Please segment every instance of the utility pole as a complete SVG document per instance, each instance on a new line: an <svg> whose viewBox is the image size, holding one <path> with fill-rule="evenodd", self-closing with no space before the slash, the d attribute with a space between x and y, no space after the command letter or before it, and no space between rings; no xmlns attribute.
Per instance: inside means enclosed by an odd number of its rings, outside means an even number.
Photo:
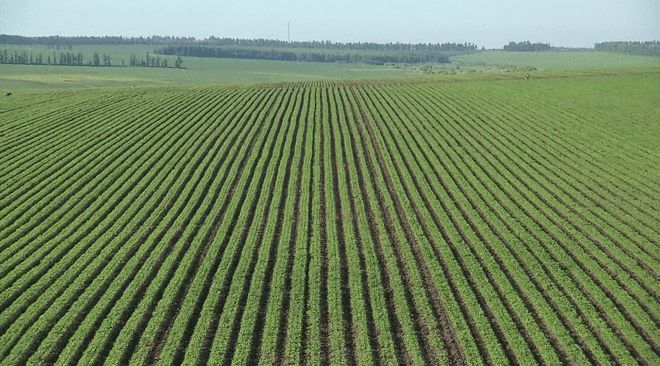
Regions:
<svg viewBox="0 0 660 366"><path fill-rule="evenodd" d="M289 44L291 40L290 35L290 22L288 22L288 30L287 28L288 34L288 39L287 37Z"/></svg>

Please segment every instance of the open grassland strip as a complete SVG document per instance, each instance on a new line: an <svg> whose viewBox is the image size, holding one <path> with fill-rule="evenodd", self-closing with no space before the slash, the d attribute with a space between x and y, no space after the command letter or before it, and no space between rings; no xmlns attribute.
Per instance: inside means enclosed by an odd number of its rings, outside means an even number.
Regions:
<svg viewBox="0 0 660 366"><path fill-rule="evenodd" d="M18 258L21 262L13 263L5 258L2 268L11 268L12 273L16 273L19 264L32 270L36 269L32 262L38 261L46 266L45 258L52 250L68 248L62 244L62 240L77 232L89 216L99 216L98 206L108 204L108 200L100 199L98 195L77 204L82 208L66 208L60 216L47 219L23 234L13 245L17 247L23 255ZM95 189L103 196L111 197L120 188L110 189L111 183L113 187L127 178L133 182L137 181L133 174L146 174L146 170L135 169L137 162L129 163L133 168L129 169L114 169L122 174L112 179L100 177L102 183L95 184ZM145 154L131 154L131 158L135 161L145 158ZM152 120L162 123L158 115L148 117L145 122ZM12 278L3 272L3 280ZM124 194L116 196L121 199L128 191L124 190ZM68 230L67 234L60 234L64 229ZM158 144L158 141L153 141L152 144ZM21 244L23 242L29 243L29 245ZM47 267L53 264L48 263ZM31 261L26 263L26 259Z"/></svg>
<svg viewBox="0 0 660 366"><path fill-rule="evenodd" d="M406 193L397 193L386 165L373 129L369 121L373 118L371 110L365 107L359 93L351 92L357 104L362 123L358 123L360 135L365 142L361 145L368 147L368 158L374 168L376 161L380 169L373 168L370 175L378 177L381 186L386 187L389 194L384 194L383 197L390 208L394 211L405 237L404 242L408 242L416 258L416 261L405 261L415 263L424 275L424 286L436 303L441 298L438 293L453 294L446 299L451 313L456 314L453 310L462 312L462 316L456 318L465 318L465 324L471 334L462 333L467 345L477 343L479 359L486 363L513 362L513 356L505 351L502 332L495 324L491 313L484 314L483 300L477 292L466 270L458 263L452 246L439 244L435 239L441 237L447 245L452 241L443 226L435 235L430 235L428 226L417 208L410 207L416 218L412 228L407 214L398 197L404 197ZM438 260L425 262L422 258L434 258ZM474 354L468 347L466 354ZM433 282L428 281L428 276L433 276ZM476 363L478 358L470 359ZM461 331L466 332L465 328L461 327ZM437 319L443 319L440 314ZM445 261L445 258L454 260ZM434 286L440 286L439 290ZM458 273L463 275L454 276Z"/></svg>
<svg viewBox="0 0 660 366"><path fill-rule="evenodd" d="M575 114L565 115L552 106L544 108L538 104L538 100L530 100L525 107L519 105L516 109L518 115L510 115L510 117L519 120L524 117L525 124L522 126L536 127L536 131L544 131L549 140L559 144L573 154L564 154L564 160L572 156L581 157L574 159L575 165L579 167L578 171L584 172L587 177L599 177L599 185L610 190L614 198L623 195L628 195L632 201L640 205L649 202L657 202L659 192L657 188L647 184L653 178L646 177L644 172L637 169L632 169L624 164L612 164L604 165L601 161L602 155L590 148L586 148L584 144L573 139L567 138L560 123L567 123L567 121L581 121L593 126L588 131L599 131L605 129L597 125L593 127L594 121L582 121L582 117ZM492 103L497 104L502 102L503 96L493 97L488 97L488 93L478 94L487 101L492 100ZM657 218L657 203L649 207L643 207L652 211L651 218ZM539 106L544 112L540 116L537 110L528 106ZM609 187L605 184L611 184L613 188ZM550 113L553 108L555 113ZM640 193L644 199L640 199ZM628 149L637 148L633 146ZM518 94L517 98L522 98Z"/></svg>
<svg viewBox="0 0 660 366"><path fill-rule="evenodd" d="M81 148L85 142L92 140L105 130L115 127L109 123L117 120L113 116L122 115L127 116L138 113L140 109L135 107L142 105L143 99L129 101L129 98L119 98L109 93L109 97L102 101L96 100L89 109L65 111L56 121L61 122L57 131L53 131L37 125L33 131L26 131L20 135L24 141L17 143L14 149L6 148L7 155L2 161L2 165L0 169L1 185L13 191L3 192L0 201L4 208L7 193L16 193L19 187L25 190L40 180L34 178L38 174L43 173L43 169L35 170L35 167L45 166L51 168L52 162L67 157L71 157L71 152ZM31 126L33 121L28 122Z"/></svg>
<svg viewBox="0 0 660 366"><path fill-rule="evenodd" d="M64 203L70 203L72 197L80 198L78 191L85 187L89 190L95 188L89 184L108 166L122 162L121 158L130 146L119 147L125 138L138 139L145 127L140 125L138 121L126 123L121 116L115 116L111 124L116 124L120 126L114 135L111 131L102 132L106 139L101 145L97 142L92 154L79 154L88 157L79 159L67 169L74 172L70 176L68 172L60 175L53 171L51 176L40 177L46 182L37 184L41 186L36 190L17 192L18 196L11 198L15 200L0 211L6 215L1 221L0 235L9 241L14 240L40 221L48 217ZM106 153L106 149L111 149L112 155ZM11 233L8 237L7 231ZM90 147L95 143L90 143Z"/></svg>
<svg viewBox="0 0 660 366"><path fill-rule="evenodd" d="M518 141L515 146L525 152L541 170L535 169L547 179L554 178L562 181L556 186L570 188L574 193L566 192L572 202L578 202L585 210L590 209L597 218L606 222L606 226L610 226L626 239L630 241L635 241L645 240L654 244L652 250L640 248L647 257L658 259L658 255L654 252L657 247L657 236L660 231L654 227L658 224L657 217L651 217L653 223L648 223L639 216L634 222L630 222L616 213L621 210L634 219L628 212L637 212L642 208L623 202L617 204L612 202L610 192L601 192L596 182L584 182L588 175L583 176L579 167L567 171L565 161L558 163L563 160L557 153L555 149L549 148L543 144L537 144L533 150L530 142L540 138L538 131L533 130L529 132L530 123L519 118L526 114L511 106L504 107L501 103L490 103L481 99L482 103L473 105L473 110L488 117L494 117L488 120L496 123L503 128L501 132L515 130L516 134L505 133L500 135L509 140L514 139ZM640 237L632 239L630 230L635 231ZM548 174L544 172L560 172L563 174ZM587 199L591 204L586 204L580 199ZM598 207L601 211L595 210L593 206ZM458 92L453 97L459 98ZM465 103L464 99L458 103ZM639 229L640 224L645 227Z"/></svg>
<svg viewBox="0 0 660 366"><path fill-rule="evenodd" d="M342 262L340 258L341 222L341 212L338 207L338 195L337 178L335 170L336 159L333 138L332 120L335 112L330 101L328 86L324 86L322 90L323 118L322 122L323 128L324 155L325 205L326 214L325 219L326 236L324 238L326 271L325 291L328 319L326 338L327 342L329 362L353 365L355 363L354 354L351 342L352 332L350 301L348 297L348 285L344 280L347 271L342 266Z"/></svg>
<svg viewBox="0 0 660 366"><path fill-rule="evenodd" d="M488 141L496 136L489 136L482 134L481 139L474 137L482 146L482 148L498 159L515 178L519 182L532 192L536 197L556 214L556 221L568 223L573 227L577 234L587 239L597 247L600 252L596 251L582 240L580 243L582 248L596 259L600 267L608 273L625 292L621 293L624 297L621 301L625 301L633 307L633 319L637 315L641 315L641 324L648 324L650 319L653 323L653 328L658 325L654 315L650 310L656 302L655 291L646 284L655 282L633 263L626 266L622 261L630 262L628 256L612 251L603 243L603 239L598 240L590 222L582 222L574 216L567 217L558 205L550 200L553 193L548 193L551 189L538 182L536 176L527 171L516 173L518 169L523 170L522 163L513 152L508 153L497 146L489 144L495 148L486 148L481 141L485 138ZM446 108L453 108L454 112L458 114L462 113L459 107L447 100ZM487 134L487 129L482 125L474 129L470 129L467 133L476 130ZM503 160L500 156L509 156L511 163ZM626 301L625 295L630 295L633 301ZM640 312L634 305L638 305L644 310ZM646 337L651 338L644 332L640 333ZM615 302L619 307L623 307L620 303ZM468 116L464 116L464 120L469 120ZM475 118L483 122L477 115ZM500 150L499 154L492 150ZM640 324L634 324L637 326L641 328ZM569 206L564 202L564 207ZM647 320L646 316L652 318ZM608 242L606 237L604 242Z"/></svg>
<svg viewBox="0 0 660 366"><path fill-rule="evenodd" d="M563 363L568 363L567 346L559 343L551 324L557 320L554 316L546 311L548 305L544 302L534 302L539 296L540 291L538 287L527 288L531 278L524 274L520 273L522 262L517 261L512 263L509 249L500 249L505 242L499 231L490 225L491 231L482 230L475 224L483 219L479 204L475 204L467 194L460 184L461 180L456 179L443 160L439 157L434 149L422 149L417 136L426 136L418 130L412 131L407 127L404 135L392 136L393 141L401 141L408 151L404 156L418 156L421 170L427 180L432 191L436 191L432 182L439 181L452 201L457 205L463 217L468 223L479 239L475 243L479 252L484 253L484 248L478 248L485 245L485 252L482 257L481 261L487 261L489 257L494 259L498 268L492 272L502 271L505 276L497 281L504 289L498 291L501 297L510 294L518 294L519 298L510 296L513 308L522 323L516 322L521 331L531 333L534 340L541 348L540 352L544 363L559 363L558 355ZM393 121L392 126L417 126L417 124L399 114L400 106L392 107L391 102L385 93L378 95L373 88L374 92L373 103L382 111L389 115L387 120L392 120L392 115L396 116L396 121ZM433 162L439 162L443 169L445 174L438 172ZM474 220L473 210L479 213L479 221ZM428 150L436 154L435 158L429 157ZM565 329L559 329L563 336L567 336ZM447 183L442 177L448 175L450 179ZM435 174L435 178L429 177L431 170ZM406 115L416 115L416 111ZM408 143L412 139L415 145ZM582 358L582 362L586 362L586 358ZM399 135L402 130L398 128Z"/></svg>
<svg viewBox="0 0 660 366"><path fill-rule="evenodd" d="M50 291L62 284L67 283L61 277L64 271L71 273L78 273L88 266L90 262L94 260L94 255L104 249L104 245L99 242L100 237L105 231L112 230L118 219L123 221L122 226L132 219L132 215L124 215L130 205L145 191L149 190L151 179L156 179L156 174L160 176L160 166L169 160L162 156L156 155L155 159L150 159L150 167L142 167L129 175L129 179L115 181L114 186L121 186L122 192L115 195L115 190L109 190L104 192L97 202L102 203L104 207L93 210L88 217L76 216L75 225L66 226L67 232L59 233L55 236L40 236L39 239L45 239L44 243L37 243L44 246L49 242L59 243L53 248L62 249L56 258L42 258L38 260L50 262L47 266L28 266L30 272L40 271L32 276L33 282L22 280L17 281L22 287L16 290L16 281L13 288L9 290L9 296L2 296L8 300L14 295L24 297L38 295L46 288ZM170 151L161 149L159 142L154 141L154 148L160 149L161 154L167 153L171 156ZM157 163L159 168L147 181L146 176ZM182 140L174 137L174 141L169 144L174 153L174 147ZM38 279L37 288L27 288ZM80 256L84 256L84 265L77 261ZM97 234L90 241L89 237L94 230ZM10 301L3 302L2 309L6 308ZM28 297L25 303L29 304L33 301ZM179 135L185 131L176 130ZM116 197L116 201L112 201L112 197ZM66 277L73 281L73 277Z"/></svg>
<svg viewBox="0 0 660 366"><path fill-rule="evenodd" d="M61 310L61 308L54 307L56 308L52 308L50 309L54 311L58 310L57 311ZM75 300L76 299L73 299L69 301L71 301L71 302ZM47 317L43 317L41 318L45 318ZM60 315L61 317L61 314Z"/></svg>
<svg viewBox="0 0 660 366"><path fill-rule="evenodd" d="M366 105L372 109L376 115L376 120L384 121L377 126L382 143L389 149L391 163L401 180L402 188L408 198L418 206L425 206L437 225L439 226L438 213L431 210L432 206L437 207L438 203L443 207L443 213L447 215L458 235L453 242L463 242L468 246L455 246L461 260L466 266L472 266L469 271L475 282L480 284L479 291L489 312L497 319L497 326L511 346L512 352L518 360L535 358L536 362L540 362L538 347L531 338L522 325L510 303L505 296L490 270L476 250L475 245L479 238L469 230L465 230L466 222L458 220L459 215L455 198L450 196L436 197L436 202L432 204L424 193L430 191L429 187L422 187L419 178L414 174L419 174L404 157L398 142L391 138L391 131L385 132L384 129L388 129L386 121L387 117L375 103L368 93L363 93ZM450 206L444 203L453 201L454 206ZM407 172L401 171L400 166L406 167ZM508 329L511 331L505 332L501 329ZM411 189L410 185L414 185L415 190ZM481 267L482 271L476 269Z"/></svg>
<svg viewBox="0 0 660 366"><path fill-rule="evenodd" d="M265 364L281 364L286 353L300 354L299 343L300 327L293 344L285 344L289 331L290 321L300 325L302 318L302 296L296 297L296 293L301 295L304 273L300 269L304 259L303 254L307 239L307 216L303 210L301 214L301 207L306 207L308 195L304 195L309 177L304 169L308 161L308 157L311 152L307 145L309 140L311 111L310 101L313 90L306 86L303 90L302 106L297 111L297 122L301 130L291 148L296 149L289 154L294 154L292 167L293 173L292 182L287 189L285 206L283 216L285 220L293 220L294 224L290 226L281 221L280 243L276 255L277 261L273 270L268 299L266 303L263 315L265 319L261 339L252 343L250 359ZM293 346L295 351L287 350L288 346ZM297 313L290 310L292 307L298 309Z"/></svg>
<svg viewBox="0 0 660 366"><path fill-rule="evenodd" d="M305 359L305 349L307 345L306 332L306 325L307 321L306 312L309 302L309 267L311 252L313 215L315 207L313 202L314 182L315 147L316 121L317 116L316 109L316 88L307 85L305 103L305 123L303 140L296 143L298 149L302 150L301 162L298 168L295 193L296 197L293 213L297 218L299 224L290 238L291 251L289 253L288 263L283 273L290 274L285 280L285 292L282 306L279 310L279 333L274 347L264 343L261 347L261 354L260 363L266 363L271 359L269 354L274 354L275 363L279 365L302 364ZM269 327L264 332L267 336L272 332Z"/></svg>
<svg viewBox="0 0 660 366"><path fill-rule="evenodd" d="M652 249L646 252L657 260L658 255L652 252L657 249L658 237L660 232L657 228L658 224L657 214L649 213L649 209L655 211L654 207L643 207L639 204L649 205L648 203L640 202L638 197L632 197L618 189L613 190L594 179L591 175L599 173L592 171L586 174L583 167L578 165L581 159L575 158L573 154L559 154L556 150L547 148L544 144L537 145L535 149L525 151L538 154L540 159L551 165L552 169L563 173L556 178L568 178L575 181L572 186L594 205L623 225L622 229L632 230L649 242L654 244ZM504 110L499 102L481 98L481 103L474 108L488 107L488 111L498 111L496 118L519 133L511 136L518 139L523 145L530 145L525 141L533 141L532 136L549 140L565 148L577 143L568 140L554 141L552 136L542 134L542 130L527 121L538 119L538 115L531 115L525 111L509 106L508 110ZM635 221L626 220L626 216ZM619 215L619 211L623 211L623 215ZM612 175L611 171L605 173ZM567 166L573 169L567 170ZM515 109L515 113L510 112ZM620 175L617 179L621 179Z"/></svg>
<svg viewBox="0 0 660 366"><path fill-rule="evenodd" d="M127 236L132 233L125 228L130 224L129 220L133 221L136 213L139 212L147 217L139 218L138 219L143 221L157 208L156 204L161 203L157 201L150 206L145 207L145 203L158 192L154 190L147 195L142 197L138 207L132 209L128 208L130 214L121 216L124 223L121 224L123 228L119 228L117 232L120 232ZM80 271L91 263L98 263L98 267L92 270L85 270L86 277L80 277L75 279L79 287L76 291L76 294L81 294L85 287L85 283L89 285L95 280L94 274L98 274L102 269L101 263L107 263L111 260L111 256L121 248L117 248L113 248L112 252L104 254L106 258L98 258L90 257L87 263L78 267L83 267L78 270ZM188 158L194 155L201 145L201 141L204 136L205 130L197 131L197 133L193 140L190 139L193 137L188 137L184 140L178 140L182 143L188 144L187 140L191 140L189 144L195 144L196 146L194 150L184 149L184 146L178 145L177 148L173 148L170 150L181 150L179 154L183 159L187 154ZM100 233L97 229L93 229L96 230L96 234L90 232L90 235L94 235L94 238L90 239L95 244L99 239L103 239L107 242L110 242L112 235L106 234L104 228ZM39 352L32 357L36 357L43 362L43 355L47 352L46 350L55 346L51 343L50 345L48 337L43 343L45 344L40 349L42 356L39 356ZM159 177L161 183L165 180L168 174L166 172ZM183 166L179 166L179 173L183 170ZM102 242L100 244L102 248L107 248ZM206 125L205 129L211 128L211 125ZM164 196L166 192L162 192L160 196ZM72 274L70 277L73 282ZM58 281L57 284L58 284L63 281ZM161 191L166 190L164 187ZM146 213L142 211L146 209ZM78 295L74 295L73 298L74 298ZM171 157L167 159L172 159ZM126 205L131 205L127 203ZM161 186L157 183L158 186ZM49 287L48 291L50 291Z"/></svg>
<svg viewBox="0 0 660 366"><path fill-rule="evenodd" d="M224 357L235 364L256 364L259 359L259 347L262 341L263 333L265 325L268 320L266 307L273 294L272 289L276 262L287 259L288 248L284 244L298 223L292 215L291 209L293 204L295 183L291 184L293 171L297 170L296 150L296 142L300 136L303 108L303 102L306 92L303 88L297 88L295 95L291 97L292 101L288 106L282 122L288 125L285 138L282 142L279 165L273 167L277 172L277 176L267 192L274 197L264 213L260 228L261 237L257 236L254 249L246 277L250 278L250 282L245 284L243 294L246 298L242 309L238 309L236 317L241 319L235 345L227 351L232 357ZM269 343L276 343L276 338L265 340ZM269 364L275 362L274 358L267 359ZM285 225L285 216L287 221Z"/></svg>
<svg viewBox="0 0 660 366"><path fill-rule="evenodd" d="M186 284L180 273L197 268L193 261L200 259L202 250L197 243L191 243L192 239L198 232L202 220L206 219L215 199L204 199L200 197L217 197L217 189L221 188L226 178L226 173L219 184L216 178L220 173L227 172L223 168L232 143L236 138L231 136L237 125L233 118L223 119L229 121L222 130L232 127L227 133L223 132L218 139L221 146L213 159L222 162L207 170L203 179L204 186L199 197L193 196L192 201L194 205L191 209L195 214L190 223L182 225L177 232L168 232L162 240L169 240L177 248L176 256L168 257L144 292L141 299L133 299L134 306L127 306L128 311L126 323L116 336L116 340L110 340L114 347L103 347L110 350L107 356L111 363L125 364L137 346L141 335L148 323L161 322L169 319L166 312L171 312L173 307L183 294L175 296L165 291L175 289L180 292ZM212 126L218 120L218 116L214 115L209 118L204 117ZM240 107L233 113L245 113L244 104L239 103Z"/></svg>
<svg viewBox="0 0 660 366"><path fill-rule="evenodd" d="M235 258L225 252L234 248L228 248L228 241L235 236L239 215L251 215L255 212L243 210L247 194L248 186L256 188L257 182L253 178L264 157L263 152L269 139L275 140L272 134L277 111L274 107L282 105L283 98L287 98L291 91L273 90L275 99L270 99L256 112L257 127L253 132L253 137L247 145L239 147L241 160L238 165L233 166L229 174L233 178L229 190L221 192L221 197L228 197L214 214L211 226L204 229L203 241L208 253L213 255L201 263L201 268L196 272L189 289L192 293L187 296L171 325L167 341L150 355L155 360L161 359L166 363L180 363L186 357L195 362L201 357L207 357L213 340L213 333L219 319L219 311L208 309L220 304L211 303L221 291L214 282L222 261L230 261ZM215 235L223 235L222 240Z"/></svg>
<svg viewBox="0 0 660 366"><path fill-rule="evenodd" d="M267 253L262 253L262 257L268 256L268 248L264 238L273 201L276 196L277 179L284 179L286 159L285 146L293 137L296 122L290 118L292 104L299 100L300 90L293 88L287 88L283 99L273 107L278 109L267 122L273 129L274 135L268 139L270 145L262 145L259 151L259 158L255 169L260 172L259 177L241 191L241 202L247 201L247 210L242 202L243 211L237 210L232 218L229 231L219 230L224 236L222 242L227 248L222 258L218 258L209 293L222 295L219 299L214 296L207 297L204 302L209 304L213 308L211 321L198 322L188 348L199 352L186 353L184 362L195 360L203 364L212 360L219 363L228 364L232 361L238 346L237 342L241 334L242 315L247 304L252 280L259 279L259 275L254 273L261 248ZM215 298L218 302L212 303Z"/></svg>
<svg viewBox="0 0 660 366"><path fill-rule="evenodd" d="M446 123L437 123L435 110L430 110L426 107L433 104L428 100L424 100L426 96L420 93L409 95L409 100L417 102L419 106L418 110L424 111L429 118L429 125L436 133L436 140L441 138L445 141L438 141L439 144L445 143L449 146L456 146L453 150L455 155L473 175L491 194L510 216L516 220L519 224L524 226L528 234L535 240L526 240L522 242L529 245L537 243L542 246L542 250L532 250L531 253L543 257L538 261L553 267L547 271L554 278L560 277L555 283L565 289L564 294L571 299L573 308L581 309L581 314L589 319L590 323L589 328L600 339L605 339L615 343L614 349L621 349L616 337L604 322L598 315L601 311L596 303L588 303L584 296L580 296L580 291L584 291L584 287L576 288L571 284L576 281L575 276L565 277L570 273L567 266L561 263L561 254L552 253L558 247L553 243L554 238L550 238L546 230L538 220L533 219L529 212L520 202L525 202L524 198L517 199L515 194L508 193L499 179L491 174L480 165L478 160L467 161L463 153L464 146L453 134L444 127L442 132L438 128ZM586 297L590 297L589 293L582 292ZM623 354L630 357L624 348ZM477 165L478 169L472 166L473 162ZM606 334L602 337L598 335L602 332ZM451 136L453 141L447 139ZM589 335L586 339L592 339Z"/></svg>
<svg viewBox="0 0 660 366"><path fill-rule="evenodd" d="M581 248L575 248L571 243L580 244L574 234L563 227L553 218L548 216L545 212L527 191L520 188L518 182L497 160L485 156L483 152L484 146L475 146L481 142L474 139L469 132L464 129L455 131L457 121L463 119L458 115L453 114L451 110L445 118L448 123L442 125L452 128L451 134L458 138L463 149L468 148L462 144L469 144L471 150L478 154L474 160L482 170L487 171L492 182L497 184L509 195L518 196L514 201L524 203L518 207L523 210L550 238L560 245L572 262L569 266L578 265L582 271L573 273L581 278L588 277L585 283L576 283L578 287L584 288L583 292L594 306L603 310L602 314L608 324L624 342L631 353L639 355L632 342L623 336L622 329L626 332L627 336L640 341L634 343L644 345L645 341L641 340L641 335L635 330L629 329L631 323L629 313L621 312L622 306L616 304L611 290L617 286L606 276L594 274L604 271L599 265L593 263L593 258ZM426 100L443 114L449 108L438 106L436 100ZM508 186L510 190L504 190L502 182ZM502 178L494 178L492 174L498 175ZM595 300L593 296L598 296L599 300ZM484 167L489 164L490 170ZM515 193L511 193L510 189L514 189ZM616 317L616 321L612 320L612 316ZM585 263L585 259L590 259Z"/></svg>
<svg viewBox="0 0 660 366"><path fill-rule="evenodd" d="M400 98L400 103L383 93L383 97L391 103L390 107L407 115L413 115L426 121L426 123L413 124L415 131L411 131L411 136L420 136L426 144L428 151L434 154L435 158L453 178L455 182L467 182L471 190L465 192L477 194L476 202L473 194L466 197L477 211L480 217L498 237L517 262L512 268L520 267L535 286L536 295L530 296L531 301L535 303L538 308L544 309L546 304L540 301L539 296L549 305L552 311L544 310L544 316L558 333L558 341L562 342L564 347L571 356L571 362L578 363L586 363L585 354L589 363L602 362L608 359L609 355L599 354L595 356L584 340L592 336L583 324L578 324L580 330L576 330L571 321L561 314L571 314L577 307L574 302L568 303L563 299L567 293L557 294L557 289L542 276L531 270L528 265L540 265L544 271L544 275L549 277L551 273L540 259L523 244L529 241L529 236L521 237L517 228L513 228L509 222L508 218L503 218L499 211L483 196L484 189L475 186L475 182L481 183L483 187L489 188L491 186L483 184L481 178L472 172L468 175L460 165L464 165L464 157L456 152L450 140L439 141L434 132L429 130L426 124L437 122L434 118L425 113L421 105L416 108L412 107L419 98L408 98L401 90L393 94ZM442 151L451 159L442 158L433 146L448 146ZM571 335L580 334L581 338L574 340ZM575 344L576 340L580 345L580 349L576 349ZM481 208L484 204L488 207L485 211ZM456 163L456 159L460 159L463 164ZM430 142L427 136L431 136L434 140ZM456 177L457 171L460 177ZM435 171L434 166L430 167Z"/></svg>
<svg viewBox="0 0 660 366"><path fill-rule="evenodd" d="M405 241L404 235L399 231L399 238L395 235L390 213L385 211L382 202L375 209L371 202L379 202L382 191L374 191L375 182L366 182L365 176L370 177L369 172L372 166L360 158L365 151L364 145L356 131L357 117L355 103L344 87L340 91L344 106L343 111L345 117L352 158L351 165L356 166L355 171L357 178L350 178L354 185L353 191L359 191L361 199L356 201L365 206L361 208L364 231L368 228L373 248L369 252L369 260L375 269L370 270L380 274L371 281L378 281L372 287L383 287L383 293L377 295L382 299L378 302L382 308L376 308L376 321L381 317L389 322L389 327L385 324L376 328L385 333L386 328L389 334L379 335L386 338L384 344L393 344L395 351L386 353L381 356L383 363L414 364L437 362L447 362L448 356L442 346L442 339L436 336L441 332L436 325L436 319L429 305L430 297L425 296L421 286L412 285L400 261L409 260L414 263L410 251L405 252L408 257L393 253L400 248L389 245ZM421 283L418 272L414 272L415 279ZM454 360L461 364L460 357Z"/></svg>
<svg viewBox="0 0 660 366"><path fill-rule="evenodd" d="M191 311L197 311L195 307L190 305L191 301L201 302L197 294L207 292L209 287L200 285L198 281L209 281L208 277L210 262L205 259L207 255L216 255L218 248L213 246L211 240L217 229L218 222L226 211L229 200L225 200L222 205L216 203L206 208L213 210L203 215L206 219L201 227L196 228L198 234L195 238L193 244L197 248L197 256L193 251L187 264L181 268L182 273L175 275L175 280L161 297L167 300L163 302L154 310L157 316L151 318L140 340L144 347L138 347L137 353L133 355L131 362L152 363L158 360L163 351L172 351L166 344L175 344L192 331L176 324L197 319L190 319ZM250 151L256 142L262 131L264 114L278 95L272 91L267 91L268 98L262 98L259 104L253 106L245 105L240 109L241 116L237 121L237 125L245 136L242 143L237 144L235 138L229 141L232 153L230 163L223 171L223 176L219 183L215 181L214 186L222 189L214 190L211 202L217 202L222 197L230 196L237 189L236 185L239 179L244 177L241 173L249 156L245 151ZM247 112L251 115L250 120L255 120L250 124L244 124L242 115ZM182 356L186 345L175 349ZM225 183L231 176L231 183ZM135 338L141 334L134 334ZM125 353L124 358L129 355Z"/></svg>

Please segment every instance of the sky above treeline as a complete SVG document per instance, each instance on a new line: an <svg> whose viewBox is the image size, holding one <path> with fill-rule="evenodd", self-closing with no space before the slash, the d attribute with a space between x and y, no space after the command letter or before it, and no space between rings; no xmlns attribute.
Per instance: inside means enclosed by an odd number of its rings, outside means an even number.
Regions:
<svg viewBox="0 0 660 366"><path fill-rule="evenodd" d="M591 47L596 42L612 40L660 40L660 0L336 0L319 2L298 0L109 0L0 0L0 33L31 36L38 35L110 35L133 36L164 35L205 37L260 38L287 40L287 23L291 23L291 40L304 41L311 40L432 43L453 42L472 42L488 48L499 48L510 41L548 42L554 46Z"/></svg>

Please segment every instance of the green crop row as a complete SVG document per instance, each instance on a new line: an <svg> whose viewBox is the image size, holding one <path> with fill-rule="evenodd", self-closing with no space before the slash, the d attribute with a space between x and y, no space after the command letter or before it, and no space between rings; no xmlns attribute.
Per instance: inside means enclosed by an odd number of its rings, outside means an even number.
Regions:
<svg viewBox="0 0 660 366"><path fill-rule="evenodd" d="M70 301L76 300L80 300L74 297L72 298L64 300L67 301L70 303ZM167 145L163 146L161 145L156 145L160 148L165 148L164 151L167 151ZM111 233L107 233L112 237L116 236ZM157 129L153 131L168 131L166 130L157 130ZM117 243L121 244L125 244L120 241ZM172 126L176 126L176 124L172 123ZM172 122L176 121L175 120L173 117ZM126 249L126 247L122 247L121 249ZM79 313L78 315L84 315ZM57 307L54 309L53 310L57 309ZM73 267L71 268L75 268L77 267ZM89 290L91 289L87 289L85 290ZM150 155L145 155L148 156ZM101 283L100 281L99 284ZM154 146L156 146L155 144ZM115 239L117 239L116 237ZM94 298L93 300L95 300ZM43 316L42 318L44 318Z"/></svg>
<svg viewBox="0 0 660 366"><path fill-rule="evenodd" d="M658 216L658 152L639 134L646 125L650 136L657 133L644 117L660 117L656 108L642 109L629 116L609 110L580 110L557 94L562 88L544 89L548 97L535 100L520 91L541 86L508 80L488 82L353 82L317 81L225 88L208 87L46 92L8 101L0 113L0 365L37 364L305 364L472 365L495 364L656 364L660 360L658 286L660 223ZM627 88L634 78L599 76ZM599 82L595 76L570 83ZM551 86L555 80L534 80Z"/></svg>

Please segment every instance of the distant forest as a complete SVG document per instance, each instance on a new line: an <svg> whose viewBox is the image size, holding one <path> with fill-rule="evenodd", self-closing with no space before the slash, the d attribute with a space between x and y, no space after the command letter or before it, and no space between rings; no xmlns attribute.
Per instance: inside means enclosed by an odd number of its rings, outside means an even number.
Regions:
<svg viewBox="0 0 660 366"><path fill-rule="evenodd" d="M643 55L660 57L660 41L649 41L647 42L608 42L596 43L594 48L597 50L602 51L622 53L637 55Z"/></svg>
<svg viewBox="0 0 660 366"><path fill-rule="evenodd" d="M504 51L521 51L525 52L534 51L544 51L553 50L549 43L532 43L528 41L520 42L513 42L513 41L503 47Z"/></svg>
<svg viewBox="0 0 660 366"><path fill-rule="evenodd" d="M45 36L29 37L13 35L0 34L0 45L4 44L17 45L36 45L59 46L94 45L158 45L189 42L194 42L195 38L185 37L162 37L158 36L146 37L95 36L76 36L72 37L58 36Z"/></svg>
<svg viewBox="0 0 660 366"><path fill-rule="evenodd" d="M37 37L29 37L10 35L0 35L0 44L21 45L44 45L53 47L70 49L74 46L85 45L150 45L157 46L154 52L160 55L249 59L313 62L384 64L391 63L448 63L451 55L477 51L477 45L470 43L442 43L432 44L392 43L375 43L367 42L347 43L324 41L296 42L262 39L242 39L210 37L206 39L199 39L188 37L164 37L160 36L144 37L63 37L59 36Z"/></svg>
<svg viewBox="0 0 660 366"><path fill-rule="evenodd" d="M29 45L69 46L82 45L155 45L159 46L166 45L170 46L191 45L222 46L252 47L263 48L318 49L388 51L452 51L456 52L473 51L477 49L477 45L470 43L439 43L435 44L427 43L389 43L351 42L347 43L326 41L294 41L290 42L277 40L261 39L220 38L212 36L206 39L197 39L193 37L182 37L160 36L138 37L102 36L77 36L73 37L53 36L30 37L0 34L0 44Z"/></svg>
<svg viewBox="0 0 660 366"><path fill-rule="evenodd" d="M155 52L162 55L226 58L272 60L287 61L314 62L347 63L362 63L380 65L391 63L450 63L448 54L439 51L435 52L427 51L387 51L366 52L362 50L342 50L304 49L292 50L272 48L220 47L193 45L184 45L180 46L166 46L158 48Z"/></svg>

